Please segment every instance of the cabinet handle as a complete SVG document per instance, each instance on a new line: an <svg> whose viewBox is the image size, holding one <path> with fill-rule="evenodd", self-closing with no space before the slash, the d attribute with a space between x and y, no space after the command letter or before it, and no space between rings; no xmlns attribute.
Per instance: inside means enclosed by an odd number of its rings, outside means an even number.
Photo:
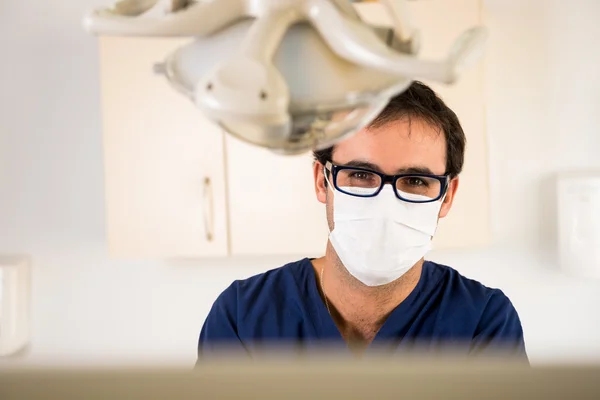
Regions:
<svg viewBox="0 0 600 400"><path fill-rule="evenodd" d="M214 237L214 211L213 196L212 183L209 177L205 177L204 182L204 190L203 194L204 198L203 204L204 208L204 220L206 236L207 241L212 242Z"/></svg>

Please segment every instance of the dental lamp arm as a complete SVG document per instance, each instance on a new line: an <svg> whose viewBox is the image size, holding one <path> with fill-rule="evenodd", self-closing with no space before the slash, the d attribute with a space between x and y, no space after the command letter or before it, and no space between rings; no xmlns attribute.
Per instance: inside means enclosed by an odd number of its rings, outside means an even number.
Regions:
<svg viewBox="0 0 600 400"><path fill-rule="evenodd" d="M346 15L352 19L353 19L360 22L361 18L359 14L356 10L351 1L345 0L330 0L336 7Z"/></svg>
<svg viewBox="0 0 600 400"><path fill-rule="evenodd" d="M486 30L480 27L476 27L463 32L455 42L446 60L434 61L420 59L415 56L394 51L379 39L372 29L366 25L350 19L338 13L334 6L326 0L311 0L309 7L309 17L314 26L318 29L333 52L350 62L387 73L399 75L411 79L426 79L448 84L454 83L462 72L466 68L481 55L487 36Z"/></svg>
<svg viewBox="0 0 600 400"><path fill-rule="evenodd" d="M409 54L414 54L418 53L420 45L418 35L411 23L410 18L410 14L407 5L407 0L380 0L380 2L387 10L392 19L394 32L395 35L405 52Z"/></svg>
<svg viewBox="0 0 600 400"><path fill-rule="evenodd" d="M134 17L139 16L149 11L155 7L160 0L119 0L112 6L111 11L116 14L125 16Z"/></svg>
<svg viewBox="0 0 600 400"><path fill-rule="evenodd" d="M113 7L93 10L84 17L83 25L88 32L99 35L106 34L111 35L159 37L198 36L203 36L211 34L227 26L244 17L247 1L243 0L213 0L192 3L184 0L123 0L116 3Z"/></svg>

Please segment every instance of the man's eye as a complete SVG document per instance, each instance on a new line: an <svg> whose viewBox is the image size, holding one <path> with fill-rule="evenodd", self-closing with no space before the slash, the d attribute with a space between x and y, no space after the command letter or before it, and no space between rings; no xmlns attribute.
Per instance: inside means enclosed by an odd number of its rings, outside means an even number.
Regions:
<svg viewBox="0 0 600 400"><path fill-rule="evenodd" d="M409 177L405 180L408 185L417 187L420 186L428 186L428 184L424 179L417 177Z"/></svg>
<svg viewBox="0 0 600 400"><path fill-rule="evenodd" d="M360 171L356 171L351 173L350 176L353 179L362 180L366 180L373 179L373 174L372 174L365 172Z"/></svg>

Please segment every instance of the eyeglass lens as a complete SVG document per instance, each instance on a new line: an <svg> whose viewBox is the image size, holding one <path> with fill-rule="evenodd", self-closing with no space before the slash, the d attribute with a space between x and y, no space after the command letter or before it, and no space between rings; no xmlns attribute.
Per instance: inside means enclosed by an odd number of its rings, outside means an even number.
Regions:
<svg viewBox="0 0 600 400"><path fill-rule="evenodd" d="M361 170L349 169L342 169L338 171L336 178L336 183L340 190L352 195L361 196L370 196L377 192L381 186L382 180L381 176L371 172ZM421 201L434 199L440 196L441 190L441 184L440 180L433 178L415 175L401 177L397 180L395 188L400 197L408 200Z"/></svg>

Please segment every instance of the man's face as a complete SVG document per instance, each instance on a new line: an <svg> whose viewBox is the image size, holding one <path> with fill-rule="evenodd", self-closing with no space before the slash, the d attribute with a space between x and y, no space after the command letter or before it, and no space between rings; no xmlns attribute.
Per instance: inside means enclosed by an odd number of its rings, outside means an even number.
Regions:
<svg viewBox="0 0 600 400"><path fill-rule="evenodd" d="M446 142L444 134L434 126L419 119L413 117L411 120L405 119L394 121L377 128L364 129L345 140L335 145L332 157L333 164L340 165L354 164L389 175L418 171L422 173L441 175L446 174ZM333 231L333 202L332 189L325 185L323 165L315 163L314 172L316 193L318 200L326 205L329 228ZM458 178L454 178L451 182L439 214L440 219L445 217L449 211L458 185ZM344 195L337 192L335 195Z"/></svg>

